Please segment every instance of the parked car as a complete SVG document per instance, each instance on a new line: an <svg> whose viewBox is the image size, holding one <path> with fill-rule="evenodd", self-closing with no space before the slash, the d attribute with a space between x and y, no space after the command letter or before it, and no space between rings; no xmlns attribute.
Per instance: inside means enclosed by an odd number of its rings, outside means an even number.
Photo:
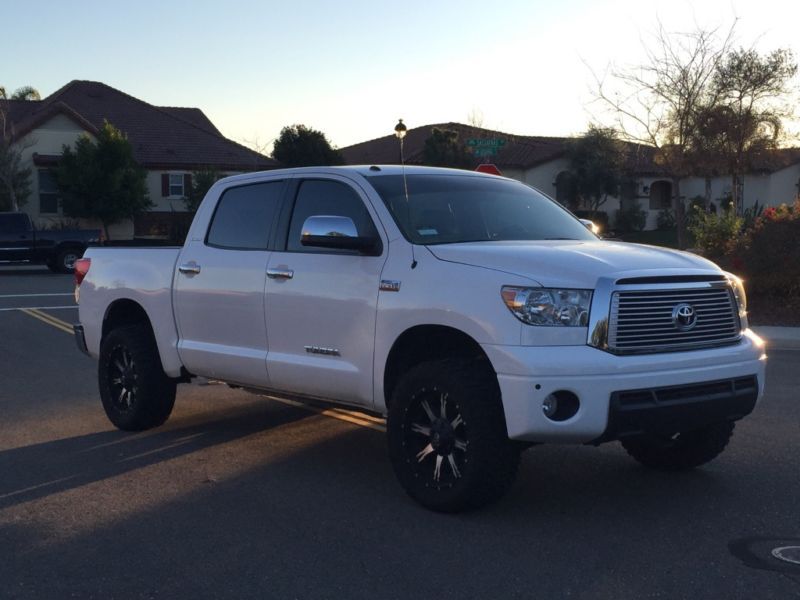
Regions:
<svg viewBox="0 0 800 600"><path fill-rule="evenodd" d="M72 273L75 261L82 256L89 245L100 243L102 239L101 230L36 230L28 214L21 212L0 213L0 262L10 262L45 263L53 272Z"/></svg>
<svg viewBox="0 0 800 600"><path fill-rule="evenodd" d="M454 511L480 506L499 498L515 479L521 448L540 443L599 444L618 440L636 460L654 469L688 469L707 463L725 449L737 420L751 413L763 392L766 356L763 343L748 327L743 282L701 257L677 251L601 240L559 204L520 182L481 173L417 167L372 166L281 170L230 177L215 183L202 202L182 248L90 248L76 267L80 323L74 327L79 348L97 359L102 405L112 423L123 430L144 430L163 424L173 408L177 384L199 375L250 389L274 391L372 411L387 417L389 455L398 480L414 499L435 510Z"/></svg>

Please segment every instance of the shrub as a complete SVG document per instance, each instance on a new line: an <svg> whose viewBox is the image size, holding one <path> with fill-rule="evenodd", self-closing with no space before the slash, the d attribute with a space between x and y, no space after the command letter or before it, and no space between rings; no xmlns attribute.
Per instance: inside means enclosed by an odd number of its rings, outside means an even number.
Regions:
<svg viewBox="0 0 800 600"><path fill-rule="evenodd" d="M668 230L676 228L676 220L674 212L670 209L662 209L659 213L657 219L657 230Z"/></svg>
<svg viewBox="0 0 800 600"><path fill-rule="evenodd" d="M695 209L692 224L688 227L695 240L695 245L704 256L714 259L721 258L732 253L740 237L744 220L732 211L724 211L719 215L708 213Z"/></svg>
<svg viewBox="0 0 800 600"><path fill-rule="evenodd" d="M800 237L800 199L791 207L784 205L764 209L762 215L755 220L753 227L749 230L744 243L733 255L734 266L739 268L749 282L747 287L761 295L771 296L776 299L797 304L800 293L800 245L797 241Z"/></svg>
<svg viewBox="0 0 800 600"><path fill-rule="evenodd" d="M704 214L705 212L705 198L702 196L696 196L689 200L689 204L685 213L685 220L687 229L691 228L697 222L699 215ZM709 205L709 214L717 214L717 206L712 200Z"/></svg>
<svg viewBox="0 0 800 600"><path fill-rule="evenodd" d="M641 206L640 202L634 202L626 206L624 206L615 212L615 228L620 232L627 232L642 231L646 225L647 213Z"/></svg>

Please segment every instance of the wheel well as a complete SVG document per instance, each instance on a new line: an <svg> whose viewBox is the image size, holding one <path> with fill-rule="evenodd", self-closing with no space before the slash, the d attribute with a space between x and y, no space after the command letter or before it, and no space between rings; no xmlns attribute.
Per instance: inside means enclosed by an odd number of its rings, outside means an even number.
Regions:
<svg viewBox="0 0 800 600"><path fill-rule="evenodd" d="M82 255L85 250L85 246L78 243L72 242L65 242L60 244L56 248L56 254L60 254L60 253L68 250L72 250L76 251Z"/></svg>
<svg viewBox="0 0 800 600"><path fill-rule="evenodd" d="M139 304L132 300L125 299L113 302L107 310L103 323L102 330L102 339L115 328L128 325L141 325L147 328L152 336L153 332L150 321L144 309Z"/></svg>
<svg viewBox="0 0 800 600"><path fill-rule="evenodd" d="M401 376L411 368L423 362L449 358L462 358L483 361L491 368L491 363L481 347L473 338L461 331L447 326L431 325L422 325L410 328L401 334L395 342L388 356L384 376L384 399L388 408L395 387Z"/></svg>

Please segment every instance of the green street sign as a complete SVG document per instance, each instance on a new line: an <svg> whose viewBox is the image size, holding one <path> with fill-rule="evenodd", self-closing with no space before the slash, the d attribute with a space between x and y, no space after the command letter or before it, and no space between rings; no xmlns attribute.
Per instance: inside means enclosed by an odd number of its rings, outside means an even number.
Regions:
<svg viewBox="0 0 800 600"><path fill-rule="evenodd" d="M484 148L496 148L504 146L506 143L506 139L491 138L479 139L473 138L471 139L467 139L467 146L473 147Z"/></svg>
<svg viewBox="0 0 800 600"><path fill-rule="evenodd" d="M497 154L498 148L494 147L478 147L473 149L473 155L478 157L485 156L493 156Z"/></svg>

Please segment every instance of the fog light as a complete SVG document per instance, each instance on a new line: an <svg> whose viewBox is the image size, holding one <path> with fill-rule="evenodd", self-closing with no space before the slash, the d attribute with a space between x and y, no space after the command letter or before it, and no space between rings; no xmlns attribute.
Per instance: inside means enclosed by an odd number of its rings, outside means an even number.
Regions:
<svg viewBox="0 0 800 600"><path fill-rule="evenodd" d="M577 414L580 404L578 396L572 392L565 390L558 390L546 396L542 403L542 409L545 416L550 420L559 422L568 420Z"/></svg>
<svg viewBox="0 0 800 600"><path fill-rule="evenodd" d="M545 416L551 419L556 412L558 407L558 400L553 394L549 394L544 400L542 405L542 409Z"/></svg>

